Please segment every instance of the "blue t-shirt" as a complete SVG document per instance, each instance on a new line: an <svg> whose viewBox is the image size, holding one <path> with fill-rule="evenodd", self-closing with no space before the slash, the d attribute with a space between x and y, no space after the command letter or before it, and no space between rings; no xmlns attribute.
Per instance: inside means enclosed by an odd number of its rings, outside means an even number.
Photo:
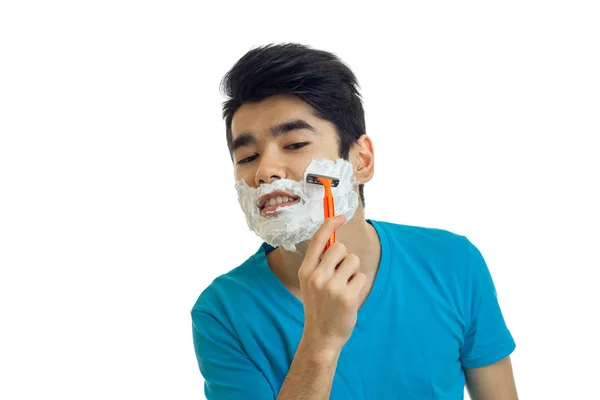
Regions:
<svg viewBox="0 0 600 400"><path fill-rule="evenodd" d="M493 282L483 257L476 247L465 237L444 230L387 223L369 220L379 235L381 246L381 259L372 290L358 313L357 323L339 358L330 395L331 400L376 399L463 399L465 380L463 368L481 367L499 361L512 353L515 344L502 316ZM200 370L204 378L204 391L208 400L276 399L289 369L303 332L303 304L281 283L268 266L266 256L273 248L264 243L257 252L240 266L214 280L202 293L191 311L194 346Z"/></svg>

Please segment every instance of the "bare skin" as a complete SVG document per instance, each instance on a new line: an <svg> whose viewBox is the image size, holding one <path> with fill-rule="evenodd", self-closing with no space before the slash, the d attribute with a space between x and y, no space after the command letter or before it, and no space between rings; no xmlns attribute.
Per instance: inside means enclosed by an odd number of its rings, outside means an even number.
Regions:
<svg viewBox="0 0 600 400"><path fill-rule="evenodd" d="M510 357L507 357L502 360L490 365L478 368L465 369L465 373L468 391L472 400L518 400L518 396L511 363Z"/></svg>

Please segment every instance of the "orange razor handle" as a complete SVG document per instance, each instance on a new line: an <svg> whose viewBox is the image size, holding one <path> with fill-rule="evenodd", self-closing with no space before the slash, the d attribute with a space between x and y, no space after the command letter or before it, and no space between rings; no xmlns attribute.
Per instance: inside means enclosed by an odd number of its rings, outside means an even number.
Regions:
<svg viewBox="0 0 600 400"><path fill-rule="evenodd" d="M335 216L334 199L331 190L331 180L324 178L317 178L323 185L325 190L325 194L323 202L324 208L324 220ZM336 235L335 230L328 240L324 249L328 249L336 240Z"/></svg>
<svg viewBox="0 0 600 400"><path fill-rule="evenodd" d="M325 197L324 199L325 219L335 216L334 209L334 204L333 197ZM330 247L336 240L336 232L334 231L328 240L326 244L326 249Z"/></svg>

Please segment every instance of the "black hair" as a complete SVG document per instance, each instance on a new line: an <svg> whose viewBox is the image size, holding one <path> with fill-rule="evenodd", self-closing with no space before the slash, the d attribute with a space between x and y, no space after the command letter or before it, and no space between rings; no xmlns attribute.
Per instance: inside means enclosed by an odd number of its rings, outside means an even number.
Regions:
<svg viewBox="0 0 600 400"><path fill-rule="evenodd" d="M333 124L336 130L338 139L338 151L341 158L348 159L351 146L366 132L364 112L358 82L353 72L339 57L332 53L296 43L272 44L251 49L226 73L221 83L221 90L227 98L223 103L223 115L226 125L226 139L231 154L232 136L231 126L234 113L246 102L257 102L278 94L289 94L297 96L313 108L316 116ZM360 198L364 208L364 189L362 183L359 187Z"/></svg>

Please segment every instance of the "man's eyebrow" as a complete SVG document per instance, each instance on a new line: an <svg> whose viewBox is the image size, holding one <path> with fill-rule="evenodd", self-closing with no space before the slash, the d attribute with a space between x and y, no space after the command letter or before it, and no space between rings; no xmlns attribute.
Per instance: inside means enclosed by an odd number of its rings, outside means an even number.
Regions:
<svg viewBox="0 0 600 400"><path fill-rule="evenodd" d="M295 130L308 130L314 133L317 133L316 129L311 125L307 122L301 119L293 120L282 122L274 126L271 130L273 137L277 137L283 135Z"/></svg>
<svg viewBox="0 0 600 400"><path fill-rule="evenodd" d="M281 122L271 128L271 133L273 137L278 137L296 130L307 130L314 133L318 133L312 125L301 119L297 119ZM257 140L253 134L248 132L243 132L232 141L231 147L231 151L234 152L240 148L256 144Z"/></svg>
<svg viewBox="0 0 600 400"><path fill-rule="evenodd" d="M231 151L234 152L238 149L242 147L248 146L256 143L256 139L255 136L249 133L243 133L239 135L232 141L231 147Z"/></svg>

